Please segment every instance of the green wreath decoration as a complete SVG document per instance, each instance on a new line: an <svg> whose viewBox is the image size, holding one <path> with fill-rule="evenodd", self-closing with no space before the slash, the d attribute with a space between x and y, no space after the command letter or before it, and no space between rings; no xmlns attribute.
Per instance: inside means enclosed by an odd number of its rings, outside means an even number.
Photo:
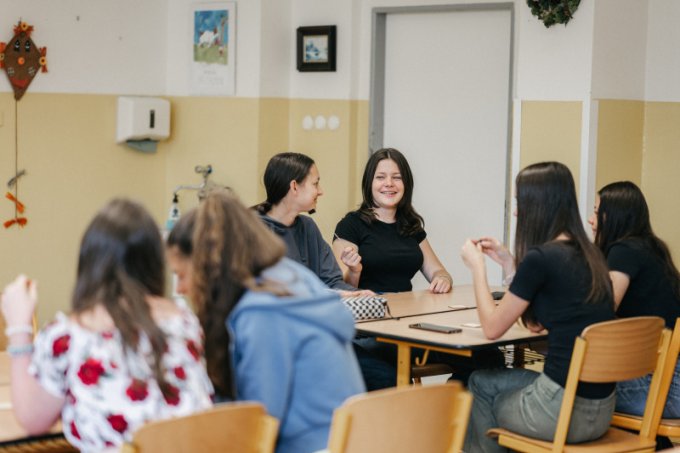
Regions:
<svg viewBox="0 0 680 453"><path fill-rule="evenodd" d="M543 22L546 28L547 28L555 24L567 24L580 4L580 0L527 0L527 4L530 8L533 15Z"/></svg>

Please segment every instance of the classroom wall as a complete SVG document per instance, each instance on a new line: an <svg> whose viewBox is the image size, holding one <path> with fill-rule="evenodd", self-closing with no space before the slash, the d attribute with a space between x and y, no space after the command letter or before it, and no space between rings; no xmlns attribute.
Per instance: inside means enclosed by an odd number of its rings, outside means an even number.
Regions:
<svg viewBox="0 0 680 453"><path fill-rule="evenodd" d="M75 277L78 250L81 236L92 217L104 203L113 197L123 196L135 198L149 208L156 219L162 219L163 189L165 182L165 154L143 154L114 143L116 96L28 92L17 105L18 119L16 124L19 141L19 168L28 172L19 182L19 199L26 205L25 216L29 223L23 228L0 229L0 284L5 285L22 271L38 282L40 294L38 313L41 323L50 318L58 310L66 310L69 305ZM11 93L0 93L0 105L4 110L3 125L0 129L0 179L3 185L14 175L15 150L14 133L14 100ZM13 205L4 198L0 204L0 218L2 222L14 217Z"/></svg>
<svg viewBox="0 0 680 453"><path fill-rule="evenodd" d="M54 2L43 0L0 0L0 41L10 39L12 27L20 16L35 25L35 44L48 47L48 74L39 74L18 106L19 167L29 172L20 185L20 196L27 206L28 228L0 230L0 285L8 281L21 269L41 282L41 322L67 306L74 279L78 243L86 223L107 198L118 195L134 196L148 206L158 223L164 223L175 186L201 182L194 165L213 164L213 181L233 187L248 205L263 200L262 172L270 156L285 149L310 153L318 162L325 194L320 200L316 218L326 239L330 239L336 221L361 200L359 183L368 151L371 9L380 6L403 6L457 3L444 0L237 0L236 96L192 96L185 63L190 57L190 0L117 0ZM531 15L523 0L514 0L516 24L514 98L519 107L515 155L521 164L552 158L564 161L580 177L591 137L598 151L597 182L620 176L639 177L650 203L655 228L669 243L675 255L680 255L680 214L668 194L678 193L679 138L674 128L680 117L680 56L676 49L680 4L673 0L627 0L623 9L616 0L583 2L570 24L547 29ZM172 134L152 155L141 154L114 143L116 97L125 93L164 96L172 102ZM298 73L295 68L295 29L301 25L337 24L338 28L338 71L334 73ZM0 75L0 183L14 175L14 103L6 77ZM303 130L303 116L339 117L339 129ZM591 126L584 114L594 100L598 105L595 126ZM194 206L197 200L189 192L180 195L183 210ZM9 200L0 204L3 220L12 214Z"/></svg>

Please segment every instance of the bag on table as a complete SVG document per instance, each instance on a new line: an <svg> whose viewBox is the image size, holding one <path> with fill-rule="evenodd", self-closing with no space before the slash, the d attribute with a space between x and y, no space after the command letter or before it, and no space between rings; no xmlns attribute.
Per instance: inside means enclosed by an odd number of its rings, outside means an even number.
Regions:
<svg viewBox="0 0 680 453"><path fill-rule="evenodd" d="M342 301L349 310L351 311L355 321L361 321L378 319L382 319L389 315L389 309L386 298L379 296L357 296L351 297L342 298Z"/></svg>

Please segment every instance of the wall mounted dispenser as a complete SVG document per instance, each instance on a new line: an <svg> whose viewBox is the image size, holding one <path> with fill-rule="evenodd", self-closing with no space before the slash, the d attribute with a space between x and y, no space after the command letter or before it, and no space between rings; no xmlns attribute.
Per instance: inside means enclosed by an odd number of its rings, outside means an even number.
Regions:
<svg viewBox="0 0 680 453"><path fill-rule="evenodd" d="M144 97L124 96L118 98L117 127L116 143L124 143L137 150L145 152L155 152L157 141L167 139L170 133L170 102L164 99L152 97Z"/></svg>

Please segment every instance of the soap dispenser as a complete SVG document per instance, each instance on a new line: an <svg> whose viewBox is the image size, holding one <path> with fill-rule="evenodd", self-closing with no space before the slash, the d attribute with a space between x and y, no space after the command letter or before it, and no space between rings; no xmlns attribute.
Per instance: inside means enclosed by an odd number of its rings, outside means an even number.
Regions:
<svg viewBox="0 0 680 453"><path fill-rule="evenodd" d="M178 197L177 193L173 194L173 198L171 206L165 226L167 231L171 231L175 224L180 218L180 214L178 202Z"/></svg>

